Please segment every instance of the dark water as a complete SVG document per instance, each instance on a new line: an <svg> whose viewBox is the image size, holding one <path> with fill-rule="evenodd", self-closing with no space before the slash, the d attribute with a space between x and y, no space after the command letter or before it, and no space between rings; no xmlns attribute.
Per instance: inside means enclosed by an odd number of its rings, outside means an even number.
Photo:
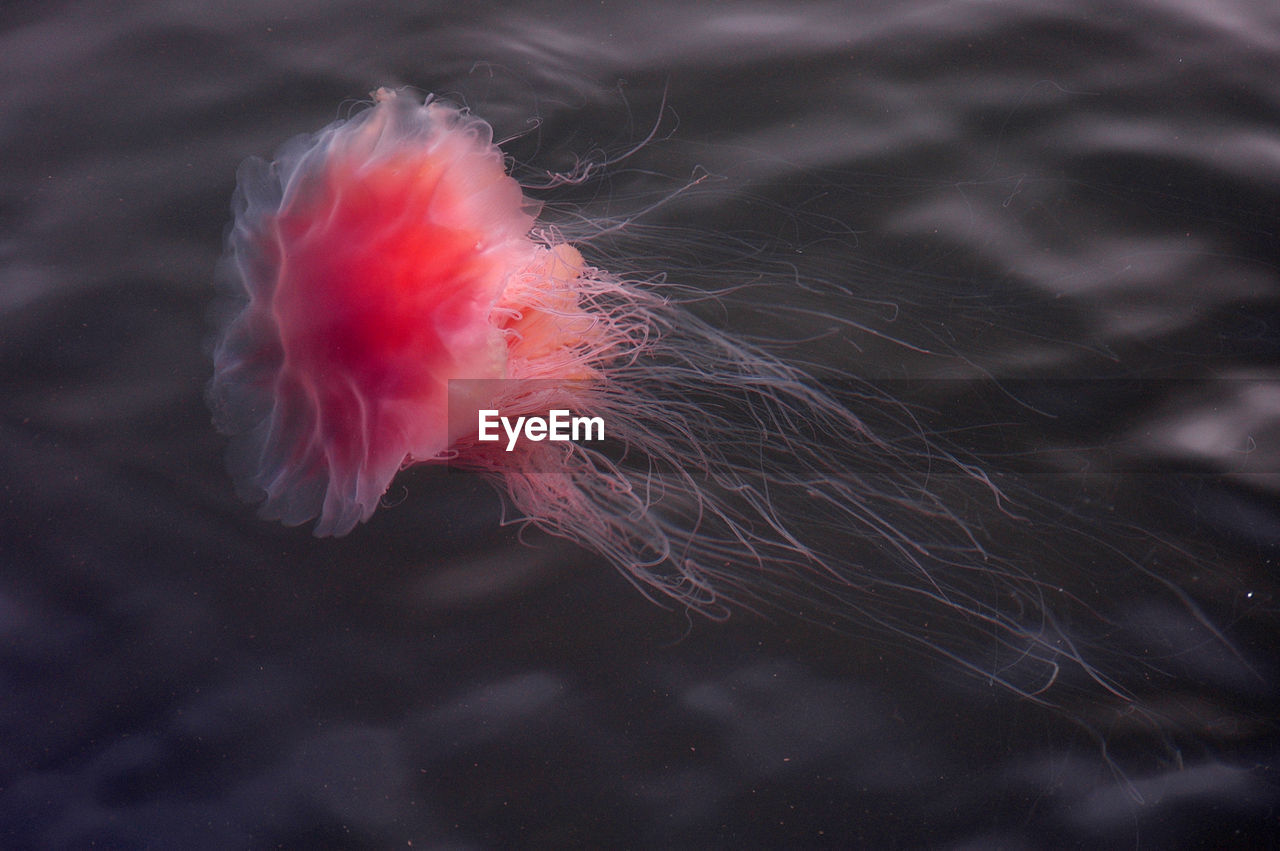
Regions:
<svg viewBox="0 0 1280 851"><path fill-rule="evenodd" d="M1280 837L1274 591L1280 476L1280 281L1275 220L1280 188L1280 15L1269 3L541 3L473 6L280 1L249 4L13 2L0 11L0 367L3 371L3 509L0 516L0 845L7 847L407 847L512 845L982 847L1260 847ZM1048 710L959 672L953 663L775 615L712 623L654 606L591 555L543 539L524 547L483 482L410 472L370 523L338 542L263 523L234 498L203 400L211 291L238 162L345 115L375 86L407 84L463 102L491 122L525 178L626 151L657 128L654 140L594 182L545 195L552 210L624 223L599 249L696 286L727 286L735 275L760 275L772 298L814 307L811 321L722 307L740 330L792 339L824 334L835 311L856 323L793 354L891 383L973 376L1005 377L1044 418L1029 477L1049 497L1129 531L1113 540L1117 566L1164 547L1187 554L1175 579L1199 608L1172 614L1149 603L1150 585L1121 571L1107 593L1130 619L1108 650L1121 660L1153 653L1182 685L1146 697L1176 722L1153 731L1078 704ZM1011 454L1028 448L988 428L998 415L955 400L934 410ZM1013 557L1067 571L1074 553L1040 551L1022 541ZM1057 446L1090 446L1064 470L1043 459ZM1128 644L1136 623L1165 643Z"/></svg>

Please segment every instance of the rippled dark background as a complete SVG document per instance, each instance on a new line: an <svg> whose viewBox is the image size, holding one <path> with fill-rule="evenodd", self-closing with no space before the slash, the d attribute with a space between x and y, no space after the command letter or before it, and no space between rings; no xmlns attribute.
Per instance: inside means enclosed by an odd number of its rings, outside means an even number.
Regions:
<svg viewBox="0 0 1280 851"><path fill-rule="evenodd" d="M7 848L394 847L545 845L971 847L1262 847L1280 836L1274 653L1280 421L1277 206L1280 195L1280 12L1269 2L354 3L10 2L0 12L0 799L0 845ZM202 398L212 285L238 162L346 115L377 85L409 85L465 103L492 123L526 179L655 139L600 180L543 195L555 212L625 220L703 174L712 176L601 242L640 269L707 286L727 285L724 269L755 270L798 304L833 281L849 294L815 306L815 321L742 319L744 330L796 337L825 331L820 312L847 311L867 329L817 346L835 367L896 381L978 374L1074 382L1050 432L1062 442L1120 448L1090 473L1098 511L1205 557L1206 573L1232 580L1193 589L1253 672L1219 679L1199 633L1171 620L1169 641L1212 697L1185 712L1201 722L1190 735L1142 736L1118 720L1095 740L1068 713L1050 713L935 661L774 616L712 623L655 607L592 556L543 538L522 546L487 487L462 475L406 474L372 522L339 542L261 522L234 498ZM1035 480L1071 491L1064 473ZM1141 559L1142 537L1118 544Z"/></svg>

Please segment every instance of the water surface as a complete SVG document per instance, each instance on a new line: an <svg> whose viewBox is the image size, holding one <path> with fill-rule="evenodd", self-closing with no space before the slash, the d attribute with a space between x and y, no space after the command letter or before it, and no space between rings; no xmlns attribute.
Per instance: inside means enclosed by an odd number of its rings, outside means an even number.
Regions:
<svg viewBox="0 0 1280 851"><path fill-rule="evenodd" d="M871 847L1256 847L1277 837L1274 640L1280 394L1276 223L1280 186L1280 16L1268 3L681 3L271 3L12 3L1 13L0 348L4 501L0 516L0 834L6 847L508 846L618 843L643 846L860 845ZM714 623L654 606L595 557L545 539L525 547L483 482L410 472L370 523L338 542L264 523L234 497L203 399L214 275L238 163L346 115L380 85L408 85L465 104L491 122L525 181L651 141L597 180L541 194L549 216L620 223L595 249L635 271L707 288L752 279L761 302L814 310L763 312L745 298L708 310L739 331L800 340L792 355L924 395L945 428L975 427L975 444L1025 471L1044 497L1116 525L1117 564L1168 547L1187 554L1175 575L1206 616L1200 623L1121 570L1104 591L1124 618L1111 650L1121 661L1156 652L1178 686L1146 697L1185 725L1153 731L1081 703L1050 712L934 658L778 613ZM1014 557L1069 580L1074 556L1045 547L1011 541ZM984 407L943 389L975 378L1017 391ZM989 427L1016 415L1012 438ZM1238 655L1206 632L1217 625Z"/></svg>

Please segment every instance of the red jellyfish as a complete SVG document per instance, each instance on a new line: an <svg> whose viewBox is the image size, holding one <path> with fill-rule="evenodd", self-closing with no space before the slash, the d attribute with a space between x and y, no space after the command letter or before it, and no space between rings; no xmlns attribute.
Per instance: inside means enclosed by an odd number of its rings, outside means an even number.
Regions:
<svg viewBox="0 0 1280 851"><path fill-rule="evenodd" d="M397 472L408 464L446 461L491 476L526 520L601 553L653 599L668 598L715 616L731 604L779 603L822 622L852 622L927 646L1023 694L1039 696L1069 667L1113 691L1118 687L1087 658L1088 642L1065 635L1048 599L1066 599L1058 587L989 552L982 524L969 524L948 506L1002 503L986 476L916 425L907 408L855 382L841 392L818 385L801 365L701 320L688 302L709 297L656 281L615 275L586 263L580 251L535 221L538 209L510 174L487 123L447 103L383 89L364 112L283 146L271 164L251 159L240 169L224 273L240 304L218 340L209 398L218 428L231 436L231 469L240 489L267 517L294 526L314 519L316 535L345 535L374 512ZM602 422L606 440L552 440L557 410ZM921 610L931 612L928 630L916 628Z"/></svg>
<svg viewBox="0 0 1280 851"><path fill-rule="evenodd" d="M625 280L586 264L576 248L535 227L537 209L509 173L487 123L447 103L382 88L370 109L285 145L270 164L252 158L240 168L224 274L242 305L217 342L209 399L219 429L232 436L231 468L242 494L261 503L261 516L294 525L316 519L316 535L345 535L373 513L398 470L409 464L445 460L494 475L527 519L605 554L642 586L710 611L740 577L743 560L775 571L782 563L823 570L823 557L794 535L780 509L800 492L811 514L858 525L884 540L908 534L843 492L853 483L893 471L894 463L863 459L857 469L838 472L825 446L803 434L842 435L853 443L874 442L853 415L807 385L805 373L698 320L659 282ZM480 412L493 411L510 421L559 410L587 413L601 422L615 452L596 442L481 440Z"/></svg>

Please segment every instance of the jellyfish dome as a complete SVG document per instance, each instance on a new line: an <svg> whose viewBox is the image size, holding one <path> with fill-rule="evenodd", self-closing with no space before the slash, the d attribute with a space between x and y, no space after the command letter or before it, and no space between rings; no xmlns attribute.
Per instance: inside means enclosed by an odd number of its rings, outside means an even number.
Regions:
<svg viewBox="0 0 1280 851"><path fill-rule="evenodd" d="M564 283L580 275L582 258L569 245L549 246L530 238L536 210L510 175L486 123L451 105L382 89L371 109L286 144L271 163L251 158L240 170L223 276L242 304L217 344L210 402L219 428L232 436L231 466L242 495L261 503L262 516L295 525L317 518L317 535L343 535L371 515L398 470L407 463L438 458L463 435L450 432L449 406L457 412L490 400L467 400L465 388L449 398L449 379L507 379L519 373L568 378L586 376L577 353L590 342L590 322L580 321L573 289ZM556 323L539 315L554 309Z"/></svg>

